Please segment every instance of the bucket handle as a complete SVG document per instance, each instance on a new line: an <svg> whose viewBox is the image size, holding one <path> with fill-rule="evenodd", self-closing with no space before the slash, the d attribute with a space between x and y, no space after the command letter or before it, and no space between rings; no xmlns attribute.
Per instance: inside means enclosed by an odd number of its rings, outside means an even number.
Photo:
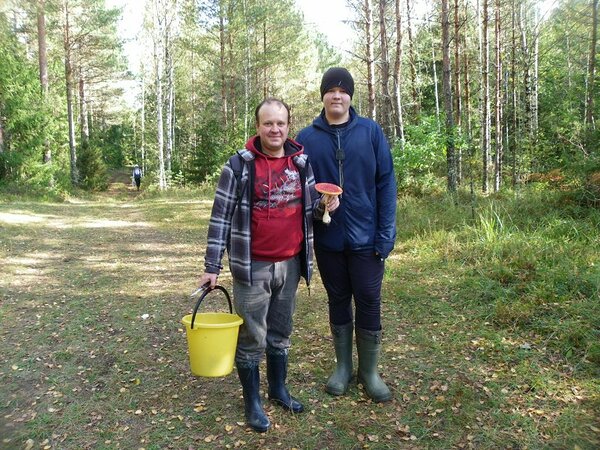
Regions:
<svg viewBox="0 0 600 450"><path fill-rule="evenodd" d="M234 313L233 312L232 303L228 292L222 285L217 285L211 289L206 285L202 287L203 289L203 293L198 299L194 308L190 328L193 329L194 325L195 317L198 309L201 303L205 299L206 295L214 290L218 290L222 291L225 295L228 302L230 314ZM199 291L197 291L192 294L192 298L193 296Z"/></svg>

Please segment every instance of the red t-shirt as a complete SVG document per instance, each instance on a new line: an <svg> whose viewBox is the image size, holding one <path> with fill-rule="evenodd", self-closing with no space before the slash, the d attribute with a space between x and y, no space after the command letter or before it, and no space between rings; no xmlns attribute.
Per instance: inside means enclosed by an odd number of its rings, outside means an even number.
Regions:
<svg viewBox="0 0 600 450"><path fill-rule="evenodd" d="M300 175L293 162L292 156L286 156L278 158L271 157L257 152L255 162L255 177L252 219L252 241L251 250L253 259L274 262L286 260L298 254L302 247L303 236L302 215L302 188Z"/></svg>

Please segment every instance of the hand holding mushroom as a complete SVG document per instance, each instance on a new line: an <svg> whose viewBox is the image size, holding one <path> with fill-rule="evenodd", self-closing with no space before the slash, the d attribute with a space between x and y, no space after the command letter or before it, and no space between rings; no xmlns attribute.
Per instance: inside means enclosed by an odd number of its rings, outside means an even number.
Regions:
<svg viewBox="0 0 600 450"><path fill-rule="evenodd" d="M321 203L325 205L325 209L322 220L324 224L328 224L332 221L328 211L332 211L339 206L339 201L338 196L343 192L342 188L334 184L328 183L317 183L315 186L316 191L322 194Z"/></svg>

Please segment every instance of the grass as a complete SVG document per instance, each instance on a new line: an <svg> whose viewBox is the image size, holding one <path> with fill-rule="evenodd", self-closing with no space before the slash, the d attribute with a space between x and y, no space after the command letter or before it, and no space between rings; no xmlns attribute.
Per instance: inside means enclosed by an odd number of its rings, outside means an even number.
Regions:
<svg viewBox="0 0 600 450"><path fill-rule="evenodd" d="M194 305L189 298L202 267L203 248L211 205L210 190L153 194L143 190L139 195L123 183L113 185L108 194L54 203L12 199L0 205L0 448L113 449L263 448L268 449L446 449L455 448L498 449L591 449L600 447L600 301L600 211L580 207L562 193L534 191L479 200L475 212L469 203L443 197L399 198L398 245L387 263L383 299L384 347L380 370L393 391L394 401L381 405L371 403L355 383L342 398L325 394L323 385L333 366L333 353L328 325L325 292L317 276L312 283L310 297L306 286L300 285L288 380L292 393L304 402L308 412L294 416L263 401L274 428L264 435L248 431L244 425L241 389L235 373L216 379L193 377L188 369L186 339L180 320ZM232 282L225 272L221 281L228 289ZM205 308L220 308L219 298Z"/></svg>

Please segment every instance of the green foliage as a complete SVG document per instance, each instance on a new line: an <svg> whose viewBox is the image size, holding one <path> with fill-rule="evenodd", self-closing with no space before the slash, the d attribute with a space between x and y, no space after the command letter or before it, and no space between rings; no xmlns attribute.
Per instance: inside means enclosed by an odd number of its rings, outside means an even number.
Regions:
<svg viewBox="0 0 600 450"><path fill-rule="evenodd" d="M92 144L101 147L102 151L102 158L108 168L119 168L129 164L136 163L139 161L135 142L133 140L133 132L127 123L123 123L110 125L107 128L98 130L98 137L92 140Z"/></svg>
<svg viewBox="0 0 600 450"><path fill-rule="evenodd" d="M564 192L564 198L566 202L573 203L586 207L596 208L600 208L600 154L595 154L585 158L578 158L564 168L565 181L561 186Z"/></svg>
<svg viewBox="0 0 600 450"><path fill-rule="evenodd" d="M94 191L107 189L108 183L108 176L106 166L102 159L102 154L99 148L92 145L88 146L82 146L80 149L77 162L79 170L80 181L80 185L83 189Z"/></svg>
<svg viewBox="0 0 600 450"><path fill-rule="evenodd" d="M51 164L45 164L39 161L33 161L28 163L26 171L29 175L17 180L12 179L0 182L0 196L7 200L30 198L38 200L60 201L66 198L71 188L71 184L67 167L62 161L55 159Z"/></svg>
<svg viewBox="0 0 600 450"><path fill-rule="evenodd" d="M205 125L202 129L198 130L199 141L196 152L192 157L192 162L189 171L189 179L196 182L202 182L208 178L213 177L215 173L218 173L223 165L227 160L235 151L222 145L220 131L220 123L216 120Z"/></svg>
<svg viewBox="0 0 600 450"><path fill-rule="evenodd" d="M431 184L437 177L444 176L446 160L445 152L446 144L444 136L438 128L438 124L434 116L422 118L421 125L410 125L405 128L406 143L397 142L392 149L395 170L399 189L410 189L414 191L418 185L427 186L437 185L437 181Z"/></svg>
<svg viewBox="0 0 600 450"><path fill-rule="evenodd" d="M587 92L587 70L591 24L590 2L578 0L571 0L558 4L549 20L542 24L540 42L540 75L539 80L540 140L536 157L538 164L534 170L539 171L558 166L567 167L583 158L598 153L599 131L587 129L584 124L585 110L585 100ZM596 101L594 117L597 117L600 106Z"/></svg>
<svg viewBox="0 0 600 450"><path fill-rule="evenodd" d="M33 161L42 161L43 130L46 125L43 106L41 100L41 90L37 75L35 66L28 61L23 48L17 41L14 35L10 33L8 24L5 16L0 14L0 76L0 117L5 147L0 162L0 180L18 180L29 177Z"/></svg>
<svg viewBox="0 0 600 450"><path fill-rule="evenodd" d="M515 331L524 336L537 336L562 360L593 370L598 366L598 331L600 327L600 305L597 301L600 291L600 245L597 238L600 227L600 209L581 206L569 199L570 193L526 186L516 194L506 191L494 197L477 199L477 208L472 215L472 206L449 196L426 197L422 199L402 197L399 203L399 239L403 242L402 251L411 259L418 258L431 268L426 273L447 270L447 265L455 269L447 287L453 304L468 311L469 317L492 323L501 332Z"/></svg>

